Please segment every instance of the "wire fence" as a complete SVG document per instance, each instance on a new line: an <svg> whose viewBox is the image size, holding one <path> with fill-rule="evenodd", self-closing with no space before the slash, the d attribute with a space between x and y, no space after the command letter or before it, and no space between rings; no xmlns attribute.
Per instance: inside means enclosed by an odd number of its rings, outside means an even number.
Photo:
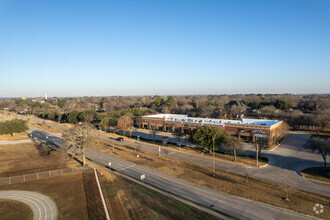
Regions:
<svg viewBox="0 0 330 220"><path fill-rule="evenodd" d="M35 180L48 178L66 175L69 174L77 173L81 173L83 172L82 169L78 168L62 168L64 169L51 170L39 172L36 172L27 174L19 175L4 177L0 177L0 185L11 184L29 181Z"/></svg>

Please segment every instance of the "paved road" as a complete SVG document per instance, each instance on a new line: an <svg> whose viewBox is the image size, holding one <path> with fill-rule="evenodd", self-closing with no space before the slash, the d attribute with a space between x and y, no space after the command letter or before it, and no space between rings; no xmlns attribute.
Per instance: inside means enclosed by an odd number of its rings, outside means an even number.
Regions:
<svg viewBox="0 0 330 220"><path fill-rule="evenodd" d="M217 191L177 178L138 165L134 163L119 159L113 156L108 155L88 148L87 155L89 159L105 166L110 162L112 163L111 168L132 177L139 179L141 174L145 174L146 178L144 182L152 185L181 197L209 207L215 210L243 219L310 219L310 217L286 210L274 207L233 196ZM50 133L42 131L34 130L32 135L46 141L46 136L48 136L47 140L60 145L62 144L62 139L58 136L52 136Z"/></svg>
<svg viewBox="0 0 330 220"><path fill-rule="evenodd" d="M33 213L33 219L36 220L56 220L58 215L58 211L55 203L48 197L39 193L28 191L13 190L9 190L7 191L0 191L0 199L4 199L15 200L24 203L30 207L32 209Z"/></svg>
<svg viewBox="0 0 330 220"><path fill-rule="evenodd" d="M299 172L305 168L315 166L323 166L323 161L320 154L308 152L303 147L304 144L309 137L309 135L303 134L298 134L290 133L286 138L284 142L277 147L274 151L263 151L262 155L267 156L270 161L268 166L261 168L246 168L238 164L226 162L219 160L215 162L216 169L224 170L242 175L246 175L246 172L250 172L253 177L262 179L278 183L282 183L285 179L290 178L295 187L302 190L330 197L330 186L302 177ZM179 159L207 166L212 168L212 159L194 154L190 154L183 151L174 150L168 147L168 156ZM106 141L120 145L132 147L133 148L140 147L142 151L147 151L156 154L160 153L158 147L136 141L135 142L129 141L125 138L125 141L120 142L106 136L100 135L100 138ZM47 135L50 134L36 130L34 133L41 140L43 136L47 136L54 141L60 141L61 135L52 133L52 135ZM245 144L244 153L250 154L254 154L254 146L250 144Z"/></svg>
<svg viewBox="0 0 330 220"><path fill-rule="evenodd" d="M295 187L295 188L330 197L330 186L307 179L301 176L299 172L304 168L316 166L323 166L323 161L320 154L312 153L305 150L303 146L309 137L309 135L303 134L287 134L286 140L273 151L263 151L262 155L268 157L270 161L268 166L261 168L249 167L251 168L246 168L240 165L234 163L224 162L218 159L215 163L215 168L243 175L246 175L246 172L250 172L253 177L278 183L282 183L285 179L290 178ZM212 159L205 157L187 153L183 151L173 150L171 148L167 148L170 157L179 159L207 166L212 168ZM110 142L134 148L138 146L140 147L142 151L147 151L155 154L159 154L159 148L151 145L147 145L142 142L133 142L125 140L126 141L119 142L115 140L104 136L100 136L101 138ZM245 144L245 149L243 153L251 154L255 154L253 145Z"/></svg>
<svg viewBox="0 0 330 220"><path fill-rule="evenodd" d="M120 172L140 180L142 174L146 175L143 182L150 184L166 191L211 208L216 210L236 217L242 219L312 219L309 217L293 212L285 210L259 203L233 196L217 191L177 178L170 176L124 160L119 159L113 156L109 155L90 149L87 150L88 158L105 166L110 162L112 163L111 168L114 172Z"/></svg>

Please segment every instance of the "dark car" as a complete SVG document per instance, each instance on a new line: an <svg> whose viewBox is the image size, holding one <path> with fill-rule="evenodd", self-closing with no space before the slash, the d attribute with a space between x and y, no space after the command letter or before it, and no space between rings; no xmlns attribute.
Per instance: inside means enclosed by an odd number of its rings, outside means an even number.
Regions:
<svg viewBox="0 0 330 220"><path fill-rule="evenodd" d="M121 137L120 137L115 140L119 141L123 141L125 140Z"/></svg>

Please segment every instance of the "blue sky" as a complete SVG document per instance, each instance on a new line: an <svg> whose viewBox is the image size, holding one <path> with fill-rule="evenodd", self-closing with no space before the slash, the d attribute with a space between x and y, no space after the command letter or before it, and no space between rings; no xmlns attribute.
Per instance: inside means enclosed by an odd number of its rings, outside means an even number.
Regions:
<svg viewBox="0 0 330 220"><path fill-rule="evenodd" d="M330 93L330 0L280 0L240 1L202 0L172 1L168 0L132 1L119 0L115 1L57 0L49 1L20 0L0 0L0 97L42 96L46 93L50 96L68 96L157 95L222 94L247 93Z"/></svg>

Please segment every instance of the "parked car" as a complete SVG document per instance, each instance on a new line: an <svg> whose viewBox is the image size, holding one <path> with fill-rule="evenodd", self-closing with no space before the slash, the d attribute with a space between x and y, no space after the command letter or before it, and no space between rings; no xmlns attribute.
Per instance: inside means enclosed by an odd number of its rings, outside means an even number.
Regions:
<svg viewBox="0 0 330 220"><path fill-rule="evenodd" d="M125 140L121 137L120 137L115 140L119 141L123 141Z"/></svg>

